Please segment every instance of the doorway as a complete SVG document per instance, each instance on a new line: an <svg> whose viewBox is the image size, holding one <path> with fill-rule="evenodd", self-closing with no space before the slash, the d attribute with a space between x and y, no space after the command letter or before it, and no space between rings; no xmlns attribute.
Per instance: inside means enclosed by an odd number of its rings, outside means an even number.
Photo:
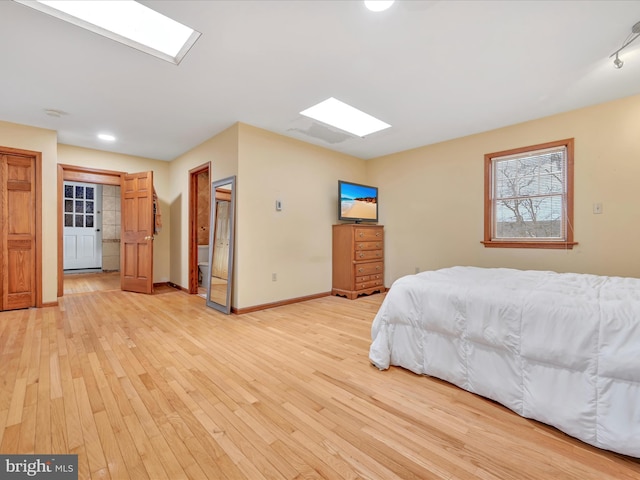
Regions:
<svg viewBox="0 0 640 480"><path fill-rule="evenodd" d="M106 272L118 272L120 268L121 195L120 186L64 181L64 189L63 202L64 216L63 267L65 274L90 270Z"/></svg>
<svg viewBox="0 0 640 480"><path fill-rule="evenodd" d="M64 189L63 202L64 206L63 249L64 253L63 266L65 275L74 272L90 270L101 271L103 250L102 245L103 234L102 229L102 200L103 190L102 185L77 182L64 181Z"/></svg>
<svg viewBox="0 0 640 480"><path fill-rule="evenodd" d="M211 188L211 164L208 162L189 171L190 178L189 183L189 223L190 227L189 244L189 286L188 290L190 294L198 294L206 298L208 269L210 230Z"/></svg>
<svg viewBox="0 0 640 480"><path fill-rule="evenodd" d="M67 293L106 290L120 287L120 229L119 225L120 195L122 172L94 169L77 166L58 164L58 224L62 226L58 231L58 298ZM99 228L95 239L87 238L82 240L67 238L67 234L73 234L75 229L81 227L80 235ZM100 257L85 262L93 250L92 242L99 243ZM96 202L97 191L101 189L100 200ZM69 279L69 284L65 286L65 278Z"/></svg>
<svg viewBox="0 0 640 480"><path fill-rule="evenodd" d="M121 211L120 186L78 182L64 181L63 207L64 211L63 246L64 294L81 293L119 289Z"/></svg>
<svg viewBox="0 0 640 480"><path fill-rule="evenodd" d="M148 294L153 293L153 244L154 236L161 223L159 207L153 183L153 171L130 173L96 169L72 165L58 164L58 176L57 180L58 192L58 241L57 295L61 298L64 294L64 268L63 233L64 217L63 198L65 181L89 183L118 186L121 188L120 204L122 212L121 219L121 267L120 277L122 290Z"/></svg>

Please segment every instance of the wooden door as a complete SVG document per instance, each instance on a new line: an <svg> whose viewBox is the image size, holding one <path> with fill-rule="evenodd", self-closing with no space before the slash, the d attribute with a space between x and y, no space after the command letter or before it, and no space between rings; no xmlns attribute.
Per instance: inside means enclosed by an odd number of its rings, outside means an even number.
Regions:
<svg viewBox="0 0 640 480"><path fill-rule="evenodd" d="M0 255L2 268L0 310L9 310L36 306L36 166L34 157L9 154L1 155L0 189L2 193L1 219L2 227Z"/></svg>
<svg viewBox="0 0 640 480"><path fill-rule="evenodd" d="M121 211L121 286L122 290L144 293L153 293L153 252L154 218L153 189L153 171L134 174L123 174L121 193L122 204Z"/></svg>

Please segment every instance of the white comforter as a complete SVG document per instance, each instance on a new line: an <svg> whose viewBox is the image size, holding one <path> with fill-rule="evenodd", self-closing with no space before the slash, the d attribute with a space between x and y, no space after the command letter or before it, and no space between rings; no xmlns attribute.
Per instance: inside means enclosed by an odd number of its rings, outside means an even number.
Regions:
<svg viewBox="0 0 640 480"><path fill-rule="evenodd" d="M446 380L467 390L495 400L523 416L544 422L592 445L640 458L640 279L537 271L454 267L403 277L394 282L373 322L370 361L381 370L395 365Z"/></svg>

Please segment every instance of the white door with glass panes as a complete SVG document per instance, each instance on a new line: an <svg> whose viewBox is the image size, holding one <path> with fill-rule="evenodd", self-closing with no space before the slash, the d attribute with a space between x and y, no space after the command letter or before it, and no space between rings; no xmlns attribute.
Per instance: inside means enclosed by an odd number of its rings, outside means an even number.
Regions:
<svg viewBox="0 0 640 480"><path fill-rule="evenodd" d="M64 257L63 266L65 270L102 268L102 234L101 230L102 222L101 214L102 206L102 185L65 181L63 202L64 208L63 218L64 226Z"/></svg>

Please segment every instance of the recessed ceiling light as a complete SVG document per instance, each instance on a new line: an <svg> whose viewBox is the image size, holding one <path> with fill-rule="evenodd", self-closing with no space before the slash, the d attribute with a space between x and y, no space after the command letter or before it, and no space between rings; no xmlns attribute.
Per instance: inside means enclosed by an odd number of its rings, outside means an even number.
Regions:
<svg viewBox="0 0 640 480"><path fill-rule="evenodd" d="M376 12L380 12L386 10L391 7L395 0L365 0L364 3L367 8L371 11Z"/></svg>
<svg viewBox="0 0 640 480"><path fill-rule="evenodd" d="M62 111L57 109L44 109L45 114L52 117L56 117L59 118L63 116L63 115L67 115L67 112Z"/></svg>
<svg viewBox="0 0 640 480"><path fill-rule="evenodd" d="M101 133L97 135L99 139L106 141L112 142L116 140L116 137L110 134L102 133Z"/></svg>
<svg viewBox="0 0 640 480"><path fill-rule="evenodd" d="M390 125L343 102L332 97L299 113L301 114L358 136L362 137L390 127Z"/></svg>
<svg viewBox="0 0 640 480"><path fill-rule="evenodd" d="M133 0L94 0L90 1L64 0L13 0L17 2L107 37L167 61L178 64L201 34L194 30L155 11Z"/></svg>

